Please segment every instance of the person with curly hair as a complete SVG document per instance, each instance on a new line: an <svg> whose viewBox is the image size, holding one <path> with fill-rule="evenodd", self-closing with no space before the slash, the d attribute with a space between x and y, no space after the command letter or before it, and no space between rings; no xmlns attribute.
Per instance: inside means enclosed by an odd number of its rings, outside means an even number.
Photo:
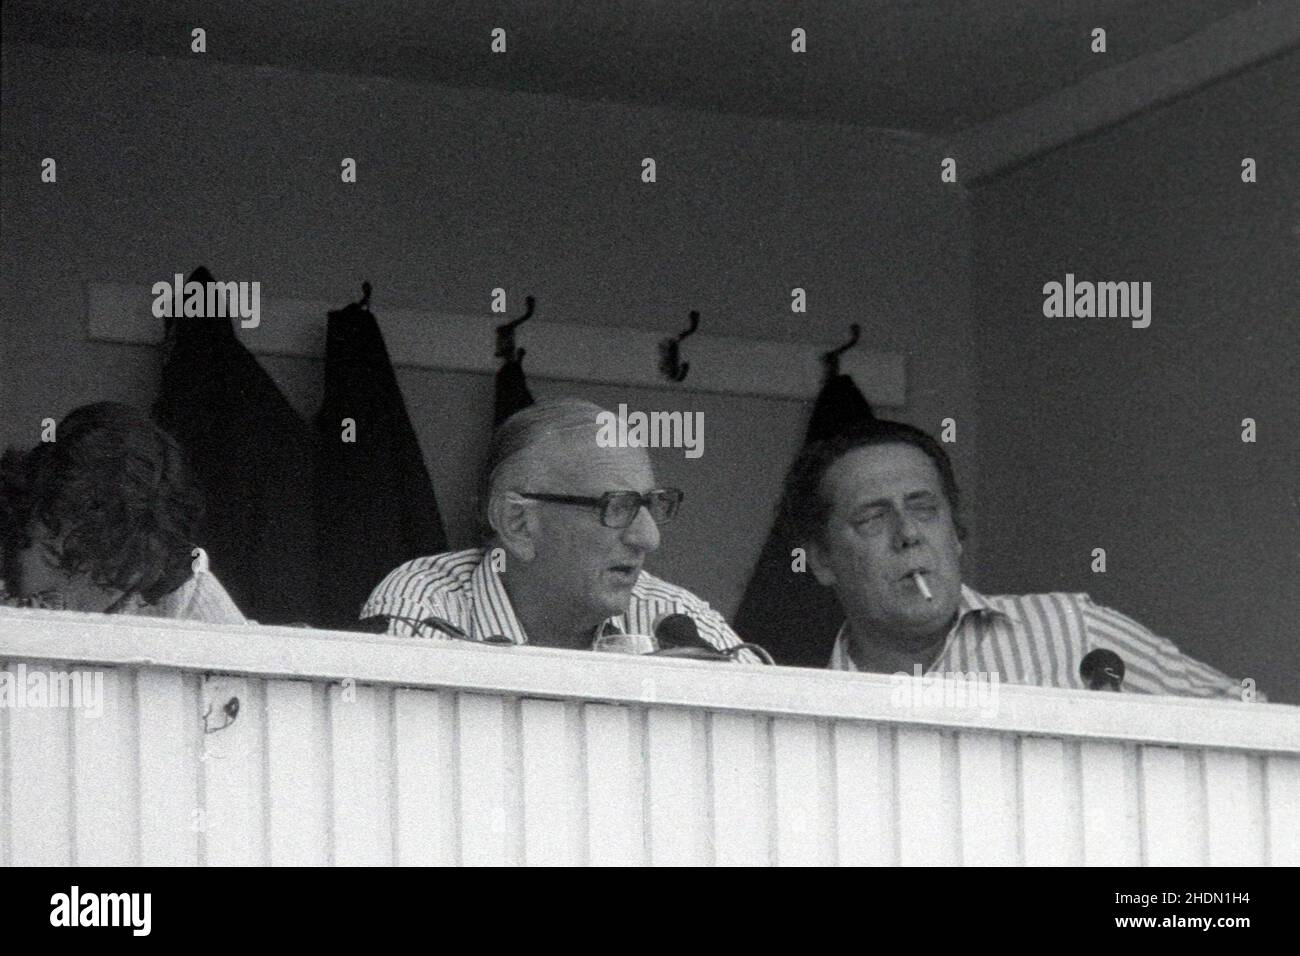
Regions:
<svg viewBox="0 0 1300 956"><path fill-rule="evenodd" d="M207 555L192 541L203 514L202 494L191 475L177 442L143 413L127 405L105 401L74 409L57 425L53 441L43 442L26 452L10 448L0 460L0 542L3 546L0 591L9 605L150 616L224 623L246 623L245 617L207 566Z"/></svg>

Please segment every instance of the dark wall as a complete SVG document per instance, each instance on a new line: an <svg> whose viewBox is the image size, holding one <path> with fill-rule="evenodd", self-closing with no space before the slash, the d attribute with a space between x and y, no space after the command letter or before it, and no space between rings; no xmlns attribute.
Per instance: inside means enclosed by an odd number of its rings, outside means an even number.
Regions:
<svg viewBox="0 0 1300 956"><path fill-rule="evenodd" d="M1276 701L1300 703L1300 196L1300 56L1293 53L1058 152L974 190L974 329L980 420L982 584L994 591L1080 590L1133 616L1204 660L1240 677L1253 677ZM1081 279L1152 281L1152 325L1138 330L1122 319L1045 319L1042 286L1071 272ZM1242 158L1257 160L1258 183L1241 182ZM1106 548L1107 573L1090 571L1092 548ZM1258 443L1242 443L1242 419L1258 422Z"/></svg>

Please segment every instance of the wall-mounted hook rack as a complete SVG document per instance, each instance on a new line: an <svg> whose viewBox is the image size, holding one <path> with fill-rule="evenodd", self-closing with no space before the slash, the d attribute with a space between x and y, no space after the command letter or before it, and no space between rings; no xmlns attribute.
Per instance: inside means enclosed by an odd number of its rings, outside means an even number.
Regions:
<svg viewBox="0 0 1300 956"><path fill-rule="evenodd" d="M822 357L828 377L840 374L840 361L842 355L852 349L858 344L861 334L861 326L857 323L852 323L850 327L851 335L847 342L834 349L825 352Z"/></svg>
<svg viewBox="0 0 1300 956"><path fill-rule="evenodd" d="M531 295L526 297L524 314L496 328L496 341L494 355L509 362L521 361L526 351L517 347L515 339L516 329L526 321L532 317L535 307L535 299Z"/></svg>
<svg viewBox="0 0 1300 956"><path fill-rule="evenodd" d="M660 360L659 367L662 374L672 382L683 382L689 372L690 362L681 362L680 343L698 330L700 322L699 311L690 311L688 328L674 337L662 340L660 344Z"/></svg>
<svg viewBox="0 0 1300 956"><path fill-rule="evenodd" d="M659 366L663 334L643 325L584 325L554 322L520 324L512 319L515 345L527 345L530 382L545 380L611 385L623 389L666 389L800 401L814 399L825 379L826 347L804 340L768 340L696 333L689 341L690 377L683 383L667 381ZM499 370L501 356L494 357L493 345L511 345L498 339L497 329L480 314L451 314L430 308L386 308L378 318L394 365L492 375ZM323 358L326 320L335 303L263 296L261 325L255 330L233 330L253 354ZM162 343L163 329L153 313L149 285L90 281L86 285L89 334L92 340L146 345ZM851 375L875 410L906 406L904 355L870 350L860 345L839 355L840 372Z"/></svg>

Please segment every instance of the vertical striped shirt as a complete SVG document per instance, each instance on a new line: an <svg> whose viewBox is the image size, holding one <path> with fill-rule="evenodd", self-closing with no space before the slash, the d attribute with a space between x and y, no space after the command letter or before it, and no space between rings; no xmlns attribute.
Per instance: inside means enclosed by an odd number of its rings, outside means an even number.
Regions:
<svg viewBox="0 0 1300 956"><path fill-rule="evenodd" d="M420 622L429 617L440 618L465 632L473 641L499 635L516 644L528 644L528 638L518 620L501 577L493 567L487 549L477 548L414 559L391 571L374 590L362 609L359 617L387 616L389 634L447 639L447 635ZM742 643L723 617L704 601L685 590L642 571L634 585L627 612L604 621L592 634L593 642L602 634L617 633L651 635L660 616L685 613L695 621L701 637L721 650ZM753 660L748 651L740 651L742 659Z"/></svg>
<svg viewBox="0 0 1300 956"><path fill-rule="evenodd" d="M1242 686L1214 668L1185 655L1173 644L1122 613L1094 603L1086 593L985 596L963 584L957 618L938 657L925 673L995 673L1004 682L1079 689L1086 687L1078 671L1084 655L1099 647L1117 653L1125 663L1124 690L1144 693L1242 699ZM839 631L831 657L829 669L859 671L848 651L847 624Z"/></svg>

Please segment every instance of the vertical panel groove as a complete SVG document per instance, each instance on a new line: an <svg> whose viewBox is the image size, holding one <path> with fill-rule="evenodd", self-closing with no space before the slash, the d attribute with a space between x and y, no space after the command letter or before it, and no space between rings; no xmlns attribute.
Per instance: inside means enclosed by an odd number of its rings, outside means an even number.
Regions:
<svg viewBox="0 0 1300 956"><path fill-rule="evenodd" d="M898 738L896 726L891 726L881 736L881 742L886 751L882 763L888 767L888 781L887 798L889 802L890 835L888 864L892 866L901 865L902 855L902 843L900 831L902 809L899 798L901 790L898 771Z"/></svg>
<svg viewBox="0 0 1300 956"><path fill-rule="evenodd" d="M509 697L507 701L505 720L506 739L505 752L507 761L505 805L505 814L509 840L507 855L513 865L522 866L526 861L524 814L524 777L522 700L517 697Z"/></svg>
<svg viewBox="0 0 1300 956"><path fill-rule="evenodd" d="M70 860L73 867L77 866L81 849L78 834L78 821L76 783L78 763L78 751L75 710L69 707L64 709L69 756L66 779L68 790L67 804L68 808L68 836L70 844Z"/></svg>
<svg viewBox="0 0 1300 956"><path fill-rule="evenodd" d="M1181 751L1184 755L1184 760L1189 762L1184 771L1189 777L1189 794L1194 805L1192 822L1195 827L1195 838L1194 842L1199 858L1195 865L1206 866L1209 862L1210 830L1207 816L1209 792L1207 764L1204 751ZM1238 807L1238 812L1244 812L1245 807Z"/></svg>
<svg viewBox="0 0 1300 956"><path fill-rule="evenodd" d="M452 858L454 865L463 866L465 856L463 835L464 817L462 795L462 756L461 707L462 693L449 691L451 710L451 739L450 768L452 780L452 812L454 843Z"/></svg>
<svg viewBox="0 0 1300 956"><path fill-rule="evenodd" d="M1082 760L1079 741L1073 740L1063 740L1063 779L1066 790L1066 805L1069 817L1068 825L1063 829L1069 854L1068 865L1077 867L1085 864L1084 811L1081 785L1082 775Z"/></svg>
<svg viewBox="0 0 1300 956"><path fill-rule="evenodd" d="M376 841L381 848L383 859L382 865L393 866L397 861L395 842L397 805L395 780L396 764L394 757L393 730L395 695L395 688L390 685L377 687L376 702L378 713L374 725L374 732L376 736L375 757L381 771L377 792L383 803L383 813L380 818Z"/></svg>
<svg viewBox="0 0 1300 956"><path fill-rule="evenodd" d="M338 818L334 801L327 796L334 793L337 785L334 761L336 743L334 739L333 728L334 721L333 712L335 705L333 698L329 691L331 684L326 683L324 687L321 725L319 729L324 746L325 790L327 846L327 855L328 865L332 867L339 865L337 832Z"/></svg>
<svg viewBox="0 0 1300 956"><path fill-rule="evenodd" d="M841 811L841 785L839 751L837 744L837 728L842 725L832 720L827 726L828 740L827 762L830 784L825 793L831 824L831 838L829 850L829 865L837 868L842 866L842 849L839 831L844 817Z"/></svg>
<svg viewBox="0 0 1300 956"><path fill-rule="evenodd" d="M208 791L208 779L209 768L208 761L200 759L197 765L197 787L198 805L196 809L199 815L197 820L191 814L191 818L198 826L197 832L199 841L198 866L209 866L207 816L209 808ZM204 731L202 725L202 690L203 682L208 675L200 673L197 677L198 683L198 708L191 715L191 722L197 725L197 747L200 758L204 747Z"/></svg>
<svg viewBox="0 0 1300 956"><path fill-rule="evenodd" d="M818 771L815 794L817 813L817 830L816 837L819 843L818 858L824 866L834 866L838 857L837 820L835 809L836 780L833 762L834 753L833 720L819 719L815 725L816 758Z"/></svg>
<svg viewBox="0 0 1300 956"><path fill-rule="evenodd" d="M961 795L956 733L952 731L945 731L939 734L939 749L942 792L945 797L943 808L947 831L952 835L952 857L947 861L947 865L960 865L962 852Z"/></svg>
<svg viewBox="0 0 1300 956"><path fill-rule="evenodd" d="M767 866L776 866L780 860L780 810L776 802L776 720L765 715L761 718L763 723L762 740L767 746L768 757L765 777L767 778L767 811L764 815L768 821Z"/></svg>
<svg viewBox="0 0 1300 956"><path fill-rule="evenodd" d="M129 715L126 727L130 729L131 738L127 755L128 770L132 795L130 813L133 819L134 829L133 849L134 857L131 865L138 866L143 864L142 842L141 838L143 798L140 756L140 690L139 685L140 669L133 668L129 670L130 690L128 709Z"/></svg>
<svg viewBox="0 0 1300 956"><path fill-rule="evenodd" d="M716 810L717 790L717 776L715 767L713 714L707 712L703 717L704 755L705 777L704 783L706 836L706 861L708 866L716 866L718 857L717 845L718 841L718 827Z"/></svg>
<svg viewBox="0 0 1300 956"><path fill-rule="evenodd" d="M1013 740L1014 756L1014 770L1016 813L1015 837L1016 841L1016 865L1024 867L1026 860L1025 816L1024 810L1025 804L1023 738L1016 736Z"/></svg>
<svg viewBox="0 0 1300 956"><path fill-rule="evenodd" d="M653 785L651 767L651 738L649 726L650 707L637 708L635 722L643 745L639 754L641 783L640 794L641 816L643 821L641 854L646 865L651 867L656 862L654 849L655 823L652 811L651 789Z"/></svg>
<svg viewBox="0 0 1300 956"><path fill-rule="evenodd" d="M973 855L973 847L968 846L969 840L963 822L971 811L969 795L963 787L962 770L961 735L954 732L954 772L953 791L955 795L956 815L956 822L954 830L956 860L952 864L957 867L964 867L968 865L968 857Z"/></svg>
<svg viewBox="0 0 1300 956"><path fill-rule="evenodd" d="M579 858L585 866L592 866L591 826L592 816L590 805L590 778L586 711L588 704L583 703L578 706L577 733L577 772L580 783L579 789L581 809L577 822L580 844L580 853Z"/></svg>
<svg viewBox="0 0 1300 956"><path fill-rule="evenodd" d="M388 800L390 809L389 820L389 858L393 865L400 865L401 859L400 841L399 839L402 821L398 779L399 770L398 749L398 687L387 688L389 703L387 727L388 757Z"/></svg>
<svg viewBox="0 0 1300 956"><path fill-rule="evenodd" d="M262 719L260 731L261 795L262 812L261 817L262 843L264 850L263 865L270 865L273 861L272 829L271 824L273 802L270 756L270 724L272 717L268 681L261 681L263 691L261 703Z"/></svg>
<svg viewBox="0 0 1300 956"><path fill-rule="evenodd" d="M11 722L9 714L10 708L0 708L0 867L12 866L11 785L12 787L10 734ZM8 672L8 661L0 659L0 675Z"/></svg>
<svg viewBox="0 0 1300 956"><path fill-rule="evenodd" d="M1067 765L1069 773L1069 785L1078 798L1079 803L1074 832L1074 841L1080 849L1079 865L1088 865L1088 850L1086 808L1084 793L1084 779L1082 745L1080 741L1067 741Z"/></svg>
<svg viewBox="0 0 1300 956"><path fill-rule="evenodd" d="M901 865L903 857L902 844L902 800L900 775L899 738L900 726L895 724L889 727L888 734L890 777L890 807L891 861L891 865Z"/></svg>
<svg viewBox="0 0 1300 956"><path fill-rule="evenodd" d="M1271 815L1270 810L1272 802L1270 788L1270 778L1267 756L1262 759L1260 793L1265 813L1263 831L1264 844L1263 865L1271 867L1278 865L1274 859L1274 850L1271 829Z"/></svg>
<svg viewBox="0 0 1300 956"><path fill-rule="evenodd" d="M207 866L206 830L199 826L198 814L207 812L203 763L199 758L203 744L203 733L199 718L203 676L201 673L178 673L180 687L178 707L180 713L179 744L183 758L190 769L186 774L186 795L189 801L188 813L183 810L181 823L194 855L194 865Z"/></svg>
<svg viewBox="0 0 1300 956"><path fill-rule="evenodd" d="M1139 866L1146 867L1150 865L1150 851L1147 835L1148 822L1146 805L1143 796L1145 785L1144 753L1142 747L1136 747L1135 751L1136 771L1135 776L1138 825Z"/></svg>
<svg viewBox="0 0 1300 956"><path fill-rule="evenodd" d="M1251 808L1256 836L1255 855L1261 865L1269 865L1268 843L1267 804L1264 792L1264 758L1254 754L1246 756L1248 787L1251 798Z"/></svg>

